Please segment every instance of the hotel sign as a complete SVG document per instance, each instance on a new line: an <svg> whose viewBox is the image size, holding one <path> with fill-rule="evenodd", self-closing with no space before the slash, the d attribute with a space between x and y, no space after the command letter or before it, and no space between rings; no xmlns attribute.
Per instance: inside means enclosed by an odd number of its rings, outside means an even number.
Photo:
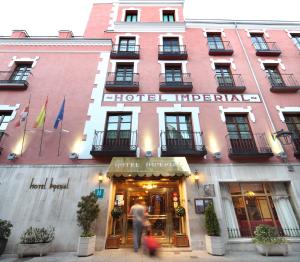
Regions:
<svg viewBox="0 0 300 262"><path fill-rule="evenodd" d="M104 102L134 102L139 103L146 102L182 102L216 103L220 102L241 103L239 102L248 103L260 103L261 101L259 94L104 94L103 99Z"/></svg>

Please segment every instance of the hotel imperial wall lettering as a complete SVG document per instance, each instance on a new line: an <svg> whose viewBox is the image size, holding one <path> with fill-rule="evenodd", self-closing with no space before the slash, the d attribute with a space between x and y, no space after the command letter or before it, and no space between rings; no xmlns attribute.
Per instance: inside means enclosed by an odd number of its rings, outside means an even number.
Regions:
<svg viewBox="0 0 300 262"><path fill-rule="evenodd" d="M103 99L104 102L135 102L139 103L144 102L195 102L206 103L204 102L213 103L223 102L238 103L242 102L255 103L260 103L261 101L259 94L104 94Z"/></svg>
<svg viewBox="0 0 300 262"><path fill-rule="evenodd" d="M37 190L41 189L43 190L48 189L52 189L53 191L58 190L69 189L69 184L70 178L65 182L67 183L59 183L61 184L55 183L55 182L53 178L49 179L47 178L42 182L37 183L33 177L29 186L29 189L33 190Z"/></svg>

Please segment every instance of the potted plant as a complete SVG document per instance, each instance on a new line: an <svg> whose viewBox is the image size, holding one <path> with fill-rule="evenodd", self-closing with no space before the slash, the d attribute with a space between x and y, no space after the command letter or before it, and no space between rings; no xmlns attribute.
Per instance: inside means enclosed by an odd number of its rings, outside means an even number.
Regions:
<svg viewBox="0 0 300 262"><path fill-rule="evenodd" d="M77 217L78 224L82 229L83 231L80 237L79 236L77 255L80 256L88 256L94 254L96 242L96 238L95 234L91 231L93 223L96 219L100 210L97 203L97 195L93 192L86 196L82 196L78 204Z"/></svg>
<svg viewBox="0 0 300 262"><path fill-rule="evenodd" d="M255 243L257 251L261 254L266 256L271 255L282 255L286 256L288 253L288 247L286 239L282 237L279 237L277 233L275 228L267 225L260 225L256 227L254 234L253 243Z"/></svg>
<svg viewBox="0 0 300 262"><path fill-rule="evenodd" d="M179 205L179 206L175 208L175 212L178 217L180 218L179 227L179 233L175 233L174 236L174 245L177 247L187 247L189 246L189 242L188 237L183 231L183 218L185 215L186 214L185 209L183 206Z"/></svg>
<svg viewBox="0 0 300 262"><path fill-rule="evenodd" d="M109 249L115 249L120 247L121 238L120 236L115 234L116 224L117 220L122 216L123 212L122 208L118 206L114 206L114 207L111 212L111 215L113 219L113 230L112 234L107 237L106 244L106 248Z"/></svg>
<svg viewBox="0 0 300 262"><path fill-rule="evenodd" d="M220 235L220 228L218 220L214 209L213 204L210 203L206 208L205 211L205 226L207 234L205 235L206 249L209 254L214 255L221 256L225 254L225 244L224 240Z"/></svg>
<svg viewBox="0 0 300 262"><path fill-rule="evenodd" d="M11 233L11 229L13 225L10 222L10 221L0 219L0 256L2 255L4 251L9 237Z"/></svg>
<svg viewBox="0 0 300 262"><path fill-rule="evenodd" d="M42 228L30 227L22 234L20 238L20 242L18 245L17 249L17 253L18 257L29 256L42 256L47 254L50 250L53 239L54 239L55 231L54 227L51 226L47 228Z"/></svg>

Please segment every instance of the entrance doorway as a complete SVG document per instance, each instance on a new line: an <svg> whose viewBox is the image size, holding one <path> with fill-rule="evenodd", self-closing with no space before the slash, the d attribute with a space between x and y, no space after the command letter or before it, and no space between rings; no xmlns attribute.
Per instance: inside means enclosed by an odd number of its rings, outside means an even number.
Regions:
<svg viewBox="0 0 300 262"><path fill-rule="evenodd" d="M181 222L180 218L175 215L175 208L180 204L181 180L177 178L178 179L165 178L148 180L139 178L141 179L119 179L114 181L115 189L115 205L121 206L123 210L123 214L116 224L116 233L121 236L121 242L123 247L130 247L133 243L133 236L132 217L130 214L130 209L136 199L140 199L145 205L149 221L151 224L151 231L153 236L158 239L162 246L171 246L173 241L172 240L174 234L179 232L179 228L181 225L185 229L185 222Z"/></svg>

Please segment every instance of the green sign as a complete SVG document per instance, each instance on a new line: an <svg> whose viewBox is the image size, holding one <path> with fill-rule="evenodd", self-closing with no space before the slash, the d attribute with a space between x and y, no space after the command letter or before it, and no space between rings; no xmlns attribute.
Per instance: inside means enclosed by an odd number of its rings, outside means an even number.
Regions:
<svg viewBox="0 0 300 262"><path fill-rule="evenodd" d="M103 199L104 195L104 189L102 189L98 188L100 189L95 189L95 193L98 199Z"/></svg>

